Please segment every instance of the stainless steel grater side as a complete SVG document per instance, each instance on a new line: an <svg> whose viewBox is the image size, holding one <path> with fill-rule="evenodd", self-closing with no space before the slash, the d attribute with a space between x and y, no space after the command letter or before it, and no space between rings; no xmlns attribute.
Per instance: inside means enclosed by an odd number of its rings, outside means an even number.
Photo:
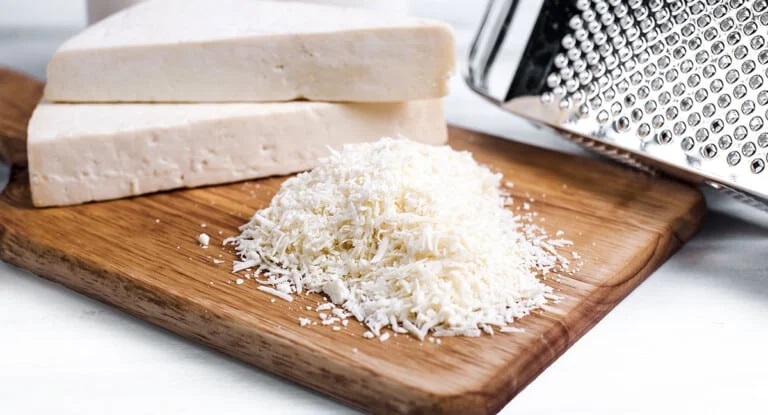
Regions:
<svg viewBox="0 0 768 415"><path fill-rule="evenodd" d="M710 185L768 211L768 0L491 0L472 46L464 77L470 88L504 109L562 133L567 138L630 165L647 170L658 170L691 181Z"/></svg>

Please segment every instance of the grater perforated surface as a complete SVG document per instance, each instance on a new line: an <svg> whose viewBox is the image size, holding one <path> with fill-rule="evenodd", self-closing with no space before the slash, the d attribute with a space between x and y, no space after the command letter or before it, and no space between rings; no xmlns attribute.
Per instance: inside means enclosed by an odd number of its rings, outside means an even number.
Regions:
<svg viewBox="0 0 768 415"><path fill-rule="evenodd" d="M549 90L541 95L542 102L556 102L561 110L570 110L573 115L567 120L574 130L597 135L622 135L640 141L641 145L678 146L686 155L690 164L715 171L739 167L755 175L765 173L768 129L768 0L697 0L691 1L671 0L576 0L575 5L579 12L568 20L569 31L561 39L561 51L553 59L553 71L545 78Z"/></svg>
<svg viewBox="0 0 768 415"><path fill-rule="evenodd" d="M491 0L472 44L464 76L469 87L498 106L558 132L576 142L632 166L657 170L690 181L736 192L768 211L768 0Z"/></svg>

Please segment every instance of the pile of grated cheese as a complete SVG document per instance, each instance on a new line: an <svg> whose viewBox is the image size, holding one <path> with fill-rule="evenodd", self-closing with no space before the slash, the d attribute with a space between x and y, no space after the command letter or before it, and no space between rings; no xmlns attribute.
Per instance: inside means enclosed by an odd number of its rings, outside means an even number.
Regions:
<svg viewBox="0 0 768 415"><path fill-rule="evenodd" d="M492 335L494 328L514 332L510 324L546 302L552 290L537 279L568 261L554 249L568 242L548 239L542 230L524 222L505 206L510 200L500 186L501 176L476 163L468 152L457 152L446 146L439 147L416 143L406 139L385 138L373 143L348 145L324 160L315 169L286 180L267 208L256 212L250 222L240 228L242 234L225 242L234 244L241 260L235 263L234 272L253 268L261 289L289 301L293 295L308 292L324 293L335 304L366 325L370 331L366 337L390 335L382 331L387 328L397 333L410 333L422 340L427 336L479 336L482 330Z"/></svg>

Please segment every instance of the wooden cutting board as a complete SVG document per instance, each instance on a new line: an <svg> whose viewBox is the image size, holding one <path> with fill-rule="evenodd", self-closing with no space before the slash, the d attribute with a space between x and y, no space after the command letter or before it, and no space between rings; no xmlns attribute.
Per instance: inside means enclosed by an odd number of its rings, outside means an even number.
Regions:
<svg viewBox="0 0 768 415"><path fill-rule="evenodd" d="M440 346L401 335L384 342L362 339L363 327L355 322L339 333L323 326L299 327L297 318L317 316L304 308L322 301L318 296L301 297L289 304L257 290L254 281L238 285L229 269L235 257L230 249L219 248L222 239L237 233L237 227L246 222L255 210L266 206L284 178L272 178L222 186L169 192L117 201L62 208L36 209L31 205L27 175L21 167L14 170L9 185L0 198L0 258L167 329L360 408L377 413L434 413L473 414L497 412L692 236L706 211L701 194L689 186L631 171L612 164L552 152L463 129L450 128L450 146L472 152L477 160L504 174L505 179L515 183L511 193L520 201L533 197L532 208L538 211L541 224L551 232L563 230L583 259L582 269L573 276L547 280L564 300L521 320L517 326L525 332L470 338L445 338ZM199 248L195 237L203 231L214 237L210 248ZM39 84L18 89L11 95L39 94Z"/></svg>

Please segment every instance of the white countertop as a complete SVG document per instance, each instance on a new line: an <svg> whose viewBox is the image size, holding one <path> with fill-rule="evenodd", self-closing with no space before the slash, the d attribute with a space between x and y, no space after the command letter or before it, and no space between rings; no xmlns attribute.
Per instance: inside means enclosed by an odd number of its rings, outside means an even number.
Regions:
<svg viewBox="0 0 768 415"><path fill-rule="evenodd" d="M603 414L764 413L768 360L768 215L745 208L713 192L707 192L711 210L700 233L572 348L502 410L506 414ZM0 413L5 414L219 414L332 414L356 412L325 397L128 316L119 311L0 262ZM46 62L57 45L82 25L82 4L68 0L3 0L0 22L0 65L11 66L42 77ZM536 130L474 97L457 77L447 104L448 119L452 123L539 145L571 151L575 148L552 136ZM441 18L456 24L461 57L484 5L473 0L414 1L416 13ZM28 17L35 11L34 2L56 10L40 20Z"/></svg>

